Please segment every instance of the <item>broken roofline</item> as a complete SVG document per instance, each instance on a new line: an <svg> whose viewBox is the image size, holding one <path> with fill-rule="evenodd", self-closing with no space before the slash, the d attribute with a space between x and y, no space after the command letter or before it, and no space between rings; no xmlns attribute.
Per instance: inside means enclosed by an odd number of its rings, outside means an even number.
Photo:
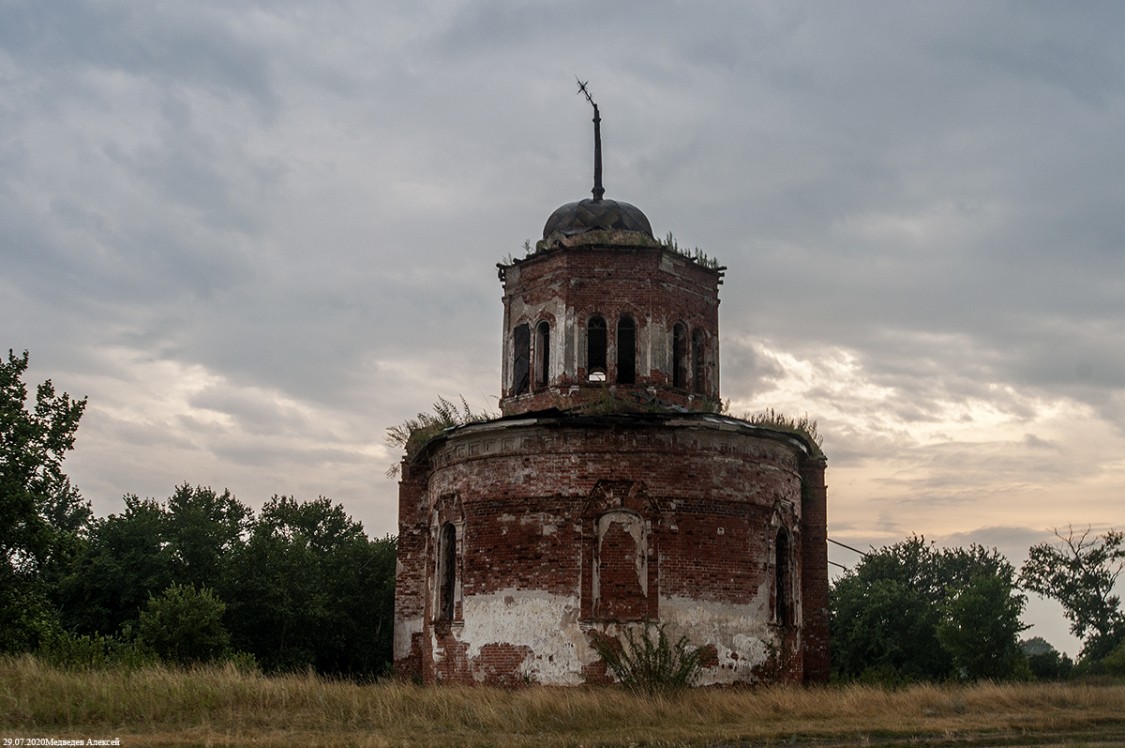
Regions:
<svg viewBox="0 0 1125 748"><path fill-rule="evenodd" d="M745 419L721 414L691 411L679 412L663 412L657 411L590 414L575 413L556 409L528 412L451 426L436 433L406 458L414 465L428 458L428 454L455 435L486 432L527 426L612 428L625 426L635 427L677 426L686 428L708 426L724 431L738 431L795 446L804 456L827 461L826 457L812 436L799 429L790 429L770 424L757 424Z"/></svg>

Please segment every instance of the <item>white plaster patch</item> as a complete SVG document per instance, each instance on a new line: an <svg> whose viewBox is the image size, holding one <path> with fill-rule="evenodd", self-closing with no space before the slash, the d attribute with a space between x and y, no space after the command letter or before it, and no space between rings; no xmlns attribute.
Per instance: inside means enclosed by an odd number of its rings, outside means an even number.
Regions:
<svg viewBox="0 0 1125 748"><path fill-rule="evenodd" d="M393 652L395 660L410 656L413 635L423 631L423 618L419 616L410 619L396 618L393 633Z"/></svg>
<svg viewBox="0 0 1125 748"><path fill-rule="evenodd" d="M749 604L737 605L676 597L662 598L660 602L660 620L666 624L668 637L674 641L686 635L691 646L715 645L719 665L703 669L698 685L729 684L753 680L753 669L765 664L772 648L777 647L776 634L770 625L770 612L768 604L768 589L761 589Z"/></svg>
<svg viewBox="0 0 1125 748"><path fill-rule="evenodd" d="M468 645L467 655L471 664L487 644L502 643L517 647L526 646L530 651L522 666L522 674L533 682L550 685L577 685L583 682L581 672L584 661L588 656L585 636L578 624L580 601L576 596L563 596L537 591L510 589L491 594L466 597L463 602L464 624L458 638ZM481 680L486 673L474 670L474 677Z"/></svg>

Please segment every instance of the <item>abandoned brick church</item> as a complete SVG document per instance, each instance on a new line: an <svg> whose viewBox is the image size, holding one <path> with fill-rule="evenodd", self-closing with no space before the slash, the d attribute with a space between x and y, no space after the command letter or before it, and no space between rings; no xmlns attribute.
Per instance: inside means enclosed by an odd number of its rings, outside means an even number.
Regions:
<svg viewBox="0 0 1125 748"><path fill-rule="evenodd" d="M648 218L632 204L602 198L599 117L595 104L595 184L593 198L564 205L551 214L533 253L498 267L503 286L502 417L447 429L402 461L394 644L395 670L426 682L564 685L606 681L610 676L591 643L596 635L615 636L625 628L659 622L674 640L682 635L705 652L700 685L766 682L820 682L828 677L828 628L825 460L815 443L801 435L719 414L718 292L724 269L655 241Z"/></svg>

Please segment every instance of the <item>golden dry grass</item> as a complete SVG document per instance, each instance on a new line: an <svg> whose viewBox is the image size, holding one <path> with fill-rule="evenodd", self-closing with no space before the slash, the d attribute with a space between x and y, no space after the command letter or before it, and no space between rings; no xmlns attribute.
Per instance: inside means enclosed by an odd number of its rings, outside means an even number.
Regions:
<svg viewBox="0 0 1125 748"><path fill-rule="evenodd" d="M121 738L121 745L282 745L433 746L758 745L772 743L830 745L906 745L918 742L943 745L1125 744L1125 685L1038 684L955 686L921 685L894 691L868 686L813 688L774 687L749 690L694 690L672 699L647 699L609 688L428 688L390 682L367 685L329 681L313 676L266 677L242 673L231 667L181 671L157 667L134 671L60 671L29 657L0 659L0 738Z"/></svg>

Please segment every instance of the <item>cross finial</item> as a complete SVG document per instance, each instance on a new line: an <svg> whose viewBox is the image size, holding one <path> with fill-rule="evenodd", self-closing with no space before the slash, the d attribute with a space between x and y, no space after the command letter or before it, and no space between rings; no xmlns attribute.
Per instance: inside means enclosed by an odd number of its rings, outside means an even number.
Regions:
<svg viewBox="0 0 1125 748"><path fill-rule="evenodd" d="M588 81L582 81L576 77L580 94L583 94L594 109L594 130L595 142L594 165L594 186L592 192L594 201L600 201L605 191L602 185L602 169L600 127L600 115L598 107L587 88Z"/></svg>

